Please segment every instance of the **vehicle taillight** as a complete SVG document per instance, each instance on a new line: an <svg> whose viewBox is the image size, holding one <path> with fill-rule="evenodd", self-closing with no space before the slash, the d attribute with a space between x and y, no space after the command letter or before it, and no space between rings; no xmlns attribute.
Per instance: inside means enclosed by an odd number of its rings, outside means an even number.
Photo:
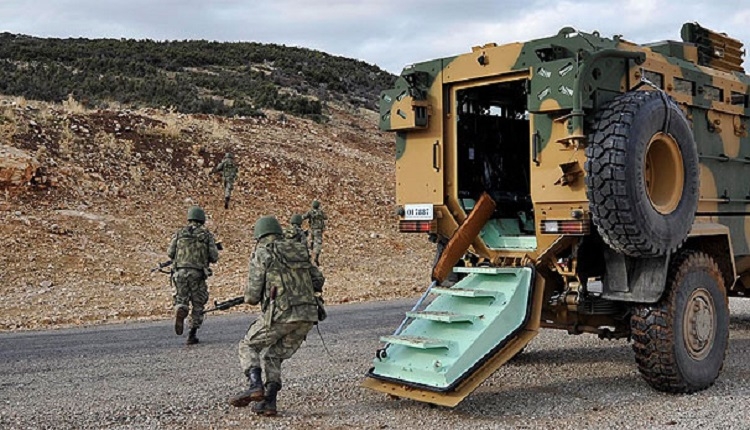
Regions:
<svg viewBox="0 0 750 430"><path fill-rule="evenodd" d="M399 231L403 233L435 233L437 229L436 228L436 220L399 220Z"/></svg>
<svg viewBox="0 0 750 430"><path fill-rule="evenodd" d="M541 223L541 231L545 234L561 234L582 235L590 234L590 224L589 220L584 219L582 220L543 220Z"/></svg>

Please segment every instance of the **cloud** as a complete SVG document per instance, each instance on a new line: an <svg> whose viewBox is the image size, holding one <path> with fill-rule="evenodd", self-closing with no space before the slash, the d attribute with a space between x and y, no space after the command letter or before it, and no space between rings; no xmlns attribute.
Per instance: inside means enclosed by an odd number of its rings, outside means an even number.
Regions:
<svg viewBox="0 0 750 430"><path fill-rule="evenodd" d="M275 0L271 1L221 0L34 0L3 0L0 4L0 31L47 37L127 38L165 40L200 39L227 41L252 41L300 46L367 61L396 73L404 66L411 63L468 52L474 46L490 42L505 43L555 35L561 27L570 26L589 33L597 29L605 38L619 33L636 44L668 39L679 40L681 24L692 21L750 43L750 7L716 2L709 4L702 0L626 0L619 2L604 0L566 0L553 3L539 0L410 0Z"/></svg>

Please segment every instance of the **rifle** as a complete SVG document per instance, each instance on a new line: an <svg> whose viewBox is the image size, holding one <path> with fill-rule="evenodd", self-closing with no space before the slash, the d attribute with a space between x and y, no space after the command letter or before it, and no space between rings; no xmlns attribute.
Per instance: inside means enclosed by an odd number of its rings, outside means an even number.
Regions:
<svg viewBox="0 0 750 430"><path fill-rule="evenodd" d="M150 272L152 273L158 271L162 273L170 274L172 270L168 271L162 270L165 268L171 265L172 265L173 261L171 260L167 260L167 261L160 263L158 263L157 267L151 269Z"/></svg>
<svg viewBox="0 0 750 430"><path fill-rule="evenodd" d="M244 303L244 296L238 296L240 297L233 298L222 302L218 302L214 299L214 307L210 309L203 311L203 314L220 310L225 310L229 309L233 307Z"/></svg>

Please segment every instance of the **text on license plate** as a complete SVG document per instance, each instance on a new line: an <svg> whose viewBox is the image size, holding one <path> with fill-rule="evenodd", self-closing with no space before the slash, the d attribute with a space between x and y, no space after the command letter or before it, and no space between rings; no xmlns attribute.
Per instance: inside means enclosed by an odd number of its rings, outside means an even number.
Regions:
<svg viewBox="0 0 750 430"><path fill-rule="evenodd" d="M433 204L406 204L404 207L404 220L433 220Z"/></svg>

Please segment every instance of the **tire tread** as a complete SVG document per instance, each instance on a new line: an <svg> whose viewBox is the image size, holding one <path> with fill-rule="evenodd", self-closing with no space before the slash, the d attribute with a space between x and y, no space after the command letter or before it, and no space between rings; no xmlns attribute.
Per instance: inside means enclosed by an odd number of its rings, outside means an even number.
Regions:
<svg viewBox="0 0 750 430"><path fill-rule="evenodd" d="M691 250L678 254L670 268L670 272L667 279L667 289L661 301L657 304L636 306L631 317L631 335L633 342L632 346L639 371L646 382L659 391L675 393L691 393L705 389L713 385L713 381L706 386L692 385L682 376L676 359L675 348L677 341L671 321L674 321L676 297L679 289L675 288L691 268L698 266L708 268L711 276L718 280L723 291L723 278L717 265L711 257L699 251Z"/></svg>
<svg viewBox="0 0 750 430"><path fill-rule="evenodd" d="M654 243L649 233L640 228L634 214L635 209L627 193L627 185L626 166L629 134L635 125L636 115L643 105L656 97L660 97L658 93L649 91L634 91L619 95L596 115L596 125L589 135L589 144L586 149L585 175L586 192L593 221L605 242L612 248L629 256L638 257L658 256L678 249L682 241L669 249Z"/></svg>

